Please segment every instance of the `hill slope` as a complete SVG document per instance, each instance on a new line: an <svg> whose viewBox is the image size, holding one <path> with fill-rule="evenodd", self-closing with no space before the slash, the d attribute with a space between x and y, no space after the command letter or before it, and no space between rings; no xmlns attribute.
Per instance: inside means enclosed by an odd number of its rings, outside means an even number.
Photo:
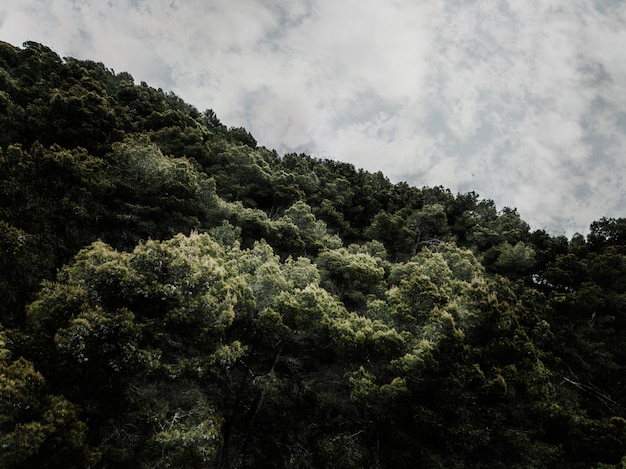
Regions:
<svg viewBox="0 0 626 469"><path fill-rule="evenodd" d="M244 128L226 128L211 110L202 113L175 96L111 71L102 64L60 57L42 44L26 43L22 49L0 42L0 414L0 467L205 467L585 467L626 463L624 352L626 325L626 219L603 219L592 224L589 236L569 239L531 230L514 209L502 209L472 193L454 195L443 187L415 188L340 162L293 154L281 156L260 146Z"/></svg>

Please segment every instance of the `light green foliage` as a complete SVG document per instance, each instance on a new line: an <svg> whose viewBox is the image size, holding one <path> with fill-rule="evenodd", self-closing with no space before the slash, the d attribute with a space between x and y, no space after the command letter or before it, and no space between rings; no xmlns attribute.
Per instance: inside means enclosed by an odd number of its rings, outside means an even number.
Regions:
<svg viewBox="0 0 626 469"><path fill-rule="evenodd" d="M383 243L377 240L371 240L373 241L368 241L362 244L350 244L348 247L348 251L353 254L364 253L381 260L386 261L387 257L387 253ZM387 263L382 264L386 267L390 265Z"/></svg>
<svg viewBox="0 0 626 469"><path fill-rule="evenodd" d="M282 315L285 321L292 329L313 330L327 328L332 320L346 316L347 314L344 307L329 293L318 286L310 285L303 289L292 292L283 292L277 299L277 309Z"/></svg>
<svg viewBox="0 0 626 469"><path fill-rule="evenodd" d="M328 233L325 223L317 219L307 204L301 201L298 201L287 209L280 221L287 224L292 223L297 229L297 234L304 243L306 249L314 253L323 248L336 248L342 245L341 241L338 237Z"/></svg>
<svg viewBox="0 0 626 469"><path fill-rule="evenodd" d="M451 292L453 289L453 285L456 281L452 271L447 262L445 257L440 252L432 252L424 248L405 265L406 268L410 268L412 272L422 274L426 276L440 289L445 292Z"/></svg>
<svg viewBox="0 0 626 469"><path fill-rule="evenodd" d="M362 252L353 253L344 248L329 250L324 250L318 256L316 261L322 277L322 284L325 288L353 306L363 301L367 294L381 294L384 287L383 282L385 273L383 260Z"/></svg>
<svg viewBox="0 0 626 469"><path fill-rule="evenodd" d="M202 399L189 406L174 408L161 415L154 417L155 434L146 442L147 452L146 456L151 463L151 467L165 467L190 466L199 467L209 464L214 460L221 442L220 419L213 415L213 411Z"/></svg>
<svg viewBox="0 0 626 469"><path fill-rule="evenodd" d="M143 314L150 316L157 314L161 310L174 330L181 329L181 333L186 333L186 329L191 326L200 326L203 334L219 336L232 321L234 314L233 307L236 302L236 295L227 278L227 271L221 259L223 253L218 244L206 235L193 234L189 237L178 235L165 244L151 241L137 247L129 261L129 265L135 271L131 276L131 301L138 303L141 297L150 301L141 300L145 304L151 304L151 308L145 308Z"/></svg>
<svg viewBox="0 0 626 469"><path fill-rule="evenodd" d="M255 273L255 277L252 283L251 287L257 301L257 306L260 310L271 305L276 297L283 291L288 288L288 283L277 263L272 264L266 263L258 268Z"/></svg>
<svg viewBox="0 0 626 469"><path fill-rule="evenodd" d="M279 258L269 244L265 241L255 242L253 248L243 250L233 249L228 252L228 256L232 256L232 267L243 275L243 280L247 288L249 288L255 303L254 309L262 310L272 304L279 293L291 287L291 284L285 276L282 265L279 261Z"/></svg>
<svg viewBox="0 0 626 469"><path fill-rule="evenodd" d="M425 250L415 256L407 263L394 265L389 278L389 282L392 286L388 294L390 302L393 306L400 321L405 327L413 322L413 327L420 327L434 308L445 306L453 296L459 294L462 284L454 275L447 263L445 257L441 253Z"/></svg>
<svg viewBox="0 0 626 469"><path fill-rule="evenodd" d="M527 246L524 242L520 241L513 246L507 242L503 243L500 247L501 252L496 260L495 265L499 270L511 273L522 274L529 272L532 267L534 266L536 259L535 253L532 247Z"/></svg>
<svg viewBox="0 0 626 469"><path fill-rule="evenodd" d="M234 249L228 252L228 255L233 257L236 263L237 270L242 273L252 275L256 272L256 270L265 264L278 264L279 260L273 249L265 240L255 242L251 249Z"/></svg>
<svg viewBox="0 0 626 469"><path fill-rule="evenodd" d="M303 238L311 237L312 238L316 236L317 221L314 215L312 214L310 206L300 200L286 210L284 216L289 219L292 223L298 227Z"/></svg>
<svg viewBox="0 0 626 469"><path fill-rule="evenodd" d="M85 365L90 369L97 367L100 362L105 361L107 367L102 371L127 373L134 370L142 361L141 353L137 348L137 341L139 334L139 330L135 324L133 314L124 310L118 310L111 315L99 307L86 311L71 320L68 327L59 329L55 336L55 342L60 353L67 357L67 359L76 363Z"/></svg>
<svg viewBox="0 0 626 469"><path fill-rule="evenodd" d="M470 250L458 247L452 243L442 243L437 247L437 252L441 254L445 260L449 268L456 279L466 282L472 282L473 280L484 276L485 271L483 267Z"/></svg>
<svg viewBox="0 0 626 469"><path fill-rule="evenodd" d="M351 400L358 402L374 398L375 399L380 387L375 384L376 378L372 373L367 372L362 365L358 370L349 374L348 380L351 386Z"/></svg>
<svg viewBox="0 0 626 469"><path fill-rule="evenodd" d="M214 239L224 246L233 247L238 247L241 239L241 228L234 226L226 220L223 220L221 225L216 227L212 228L208 231L212 238Z"/></svg>
<svg viewBox="0 0 626 469"><path fill-rule="evenodd" d="M518 459L529 442L513 438L512 434L537 435L542 434L543 412L559 413L553 403L555 395L551 373L543 361L543 357L526 332L545 327L529 312L524 310L505 281L493 282L485 278L484 271L469 251L456 248L450 244L442 244L441 252L423 251L406 263L394 265L389 280L392 285L387 295L387 302L380 300L369 302L368 316L388 318L403 335L406 346L386 351L390 367L386 374L377 375L365 370L351 375L352 397L383 425L387 418L384 409L411 407L413 416L405 429L423 443L415 447L414 457L426 464L431 464L439 441L459 441L467 455L483 451L486 446L505 448ZM557 447L540 444L538 460L552 460L561 454ZM514 429L508 438L497 433L499 426ZM523 417L516 411L522 405L529 414ZM532 465L535 457L529 455L526 460ZM412 425L427 431L409 430ZM384 378L391 372L395 379ZM521 324L522 319L533 323Z"/></svg>
<svg viewBox="0 0 626 469"><path fill-rule="evenodd" d="M447 302L447 298L431 280L426 275L415 273L409 277L401 280L399 286L392 287L388 293L389 302L392 307L393 314L397 319L397 323L398 327L414 330L421 327L431 312L435 307L443 305Z"/></svg>
<svg viewBox="0 0 626 469"><path fill-rule="evenodd" d="M302 289L311 284L319 286L321 278L318 270L308 257L299 257L296 259L289 257L285 262L284 268L285 270L285 276L291 283L292 281L295 288Z"/></svg>
<svg viewBox="0 0 626 469"><path fill-rule="evenodd" d="M118 387L109 391L109 398L124 401L125 390L141 385L146 374L164 385L188 375L206 379L211 376L220 376L244 355L244 347L237 341L225 342L225 332L233 321L242 289L235 271L226 263L223 249L207 235L192 234L188 237L179 235L167 242L148 241L129 253L116 252L103 243L96 243L78 255L74 264L64 269L59 276L61 283L48 285L28 312L35 331L54 330L54 348L46 346L51 358L58 360L58 372L65 376L65 385L78 401L94 399L115 381ZM189 458L205 462L216 453L219 443L219 426L213 415L194 411L197 401L187 402L165 416L175 420L170 426L164 424L150 437L151 445L160 445L166 460L179 461ZM150 434L152 430L140 423L142 412L149 412L148 408L132 409L137 432ZM123 419L122 408L109 409L111 419ZM101 408L92 412L106 412L109 400L99 398ZM154 399L164 406L173 395L166 394ZM189 416L176 425L178 414ZM113 451L105 448L105 453L112 457Z"/></svg>
<svg viewBox="0 0 626 469"><path fill-rule="evenodd" d="M382 356L389 356L399 352L405 347L405 340L403 336L383 322L378 320L373 320L350 312L346 318L336 318L331 321L329 325L330 336L338 350L349 355L360 356L369 356L373 357Z"/></svg>

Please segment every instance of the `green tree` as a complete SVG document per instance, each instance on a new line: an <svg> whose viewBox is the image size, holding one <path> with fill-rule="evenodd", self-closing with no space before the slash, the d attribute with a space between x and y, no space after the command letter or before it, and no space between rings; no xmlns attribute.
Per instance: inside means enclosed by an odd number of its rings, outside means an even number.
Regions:
<svg viewBox="0 0 626 469"><path fill-rule="evenodd" d="M497 247L498 254L494 266L495 270L510 277L519 277L530 274L536 262L536 257L534 249L521 241L513 246L507 242Z"/></svg>
<svg viewBox="0 0 626 469"><path fill-rule="evenodd" d="M318 256L316 261L323 280L322 285L329 291L335 294L350 307L364 307L367 295L382 295L384 288L383 280L385 273L382 260L373 257L365 253L351 253L345 248L330 250L324 250Z"/></svg>
<svg viewBox="0 0 626 469"><path fill-rule="evenodd" d="M49 393L44 377L36 371L32 363L22 358L13 359L12 354L8 347L8 333L0 328L0 449L0 467L14 468L39 467L84 467L97 460L97 454L90 454L86 442L86 425L80 418L79 410L76 406L63 397Z"/></svg>
<svg viewBox="0 0 626 469"><path fill-rule="evenodd" d="M442 253L425 250L408 263L393 267L389 280L392 286L387 295L387 307L381 301L369 303L379 317L390 317L397 330L403 331L408 350L388 358L389 365L351 375L352 397L364 413L363 420L371 423L370 452L385 466L410 467L415 465L457 467L469 465L525 464L530 467L557 462L561 454L558 444L544 439L546 429L563 415L557 406L550 371L543 361L549 359L535 344L534 339L545 344L551 335L547 323L523 307L505 279L490 280L470 252L445 244Z"/></svg>
<svg viewBox="0 0 626 469"><path fill-rule="evenodd" d="M241 287L234 272L225 265L223 249L206 235L179 236L164 243L149 241L129 253L115 251L103 243L96 243L78 255L73 265L61 270L56 283L49 283L29 309L30 334L35 338L30 353L40 350L34 360L44 365L56 389L62 390L87 413L93 438L102 439L100 450L106 463L127 464L146 442L145 462L162 460L178 464L187 459L207 462L220 447L220 417L216 410L223 393L211 394L205 384L224 378L224 370L232 366L245 351L238 341L227 341L225 334L235 316L235 307Z"/></svg>
<svg viewBox="0 0 626 469"><path fill-rule="evenodd" d="M188 160L181 158L171 158L164 156L156 146L142 137L129 139L113 146L113 150L107 157L111 167L107 203L107 218L100 223L105 238L112 244L129 250L140 240L152 237L157 239L168 238L179 232L187 233L191 230L210 225L209 220L216 210L220 210L214 183L203 174L198 173Z"/></svg>

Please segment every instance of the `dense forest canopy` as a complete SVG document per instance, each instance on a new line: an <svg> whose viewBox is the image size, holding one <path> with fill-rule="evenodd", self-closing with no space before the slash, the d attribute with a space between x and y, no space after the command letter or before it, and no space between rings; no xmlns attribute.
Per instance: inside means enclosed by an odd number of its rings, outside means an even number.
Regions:
<svg viewBox="0 0 626 469"><path fill-rule="evenodd" d="M45 45L29 42L21 48L0 42L0 467L217 467L343 468L486 467L625 467L626 455L626 218L594 221L587 236L567 238L531 229L514 208L499 208L474 193L454 194L442 187L413 187L341 162L295 154L281 155L260 146L245 129L224 126L212 110L200 112L171 93L153 88L95 62L60 57Z"/></svg>

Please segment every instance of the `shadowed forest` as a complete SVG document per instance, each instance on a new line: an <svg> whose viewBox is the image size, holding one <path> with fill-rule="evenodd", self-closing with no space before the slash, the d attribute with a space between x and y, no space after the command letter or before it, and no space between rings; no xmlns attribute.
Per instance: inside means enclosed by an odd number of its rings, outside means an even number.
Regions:
<svg viewBox="0 0 626 469"><path fill-rule="evenodd" d="M626 467L626 219L602 218L591 225L587 235L557 236L530 227L513 208L499 207L475 193L454 194L442 187L413 187L344 163L297 154L280 155L259 145L246 129L225 126L211 109L201 112L172 93L153 88L95 62L61 57L44 45L28 41L21 49L0 41L0 468L208 467L217 468L590 468Z"/></svg>

